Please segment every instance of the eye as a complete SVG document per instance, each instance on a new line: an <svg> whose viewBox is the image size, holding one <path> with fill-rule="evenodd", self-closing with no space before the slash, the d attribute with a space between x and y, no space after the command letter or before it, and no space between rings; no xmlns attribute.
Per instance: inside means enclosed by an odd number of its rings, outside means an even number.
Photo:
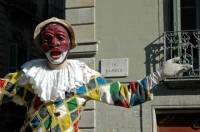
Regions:
<svg viewBox="0 0 200 132"><path fill-rule="evenodd" d="M56 38L60 41L63 41L65 38L63 36L59 36Z"/></svg>
<svg viewBox="0 0 200 132"><path fill-rule="evenodd" d="M51 43L52 37L50 36L44 36L46 37L42 38L42 43L49 43L47 44Z"/></svg>

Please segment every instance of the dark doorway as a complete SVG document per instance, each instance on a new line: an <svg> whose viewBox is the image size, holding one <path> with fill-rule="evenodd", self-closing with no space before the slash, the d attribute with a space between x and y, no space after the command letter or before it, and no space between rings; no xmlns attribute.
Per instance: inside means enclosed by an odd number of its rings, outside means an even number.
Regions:
<svg viewBox="0 0 200 132"><path fill-rule="evenodd" d="M191 110L185 109L177 109L173 110L166 110L158 111L156 115L157 121L157 132L200 132L200 110L194 109L189 109Z"/></svg>
<svg viewBox="0 0 200 132"><path fill-rule="evenodd" d="M10 72L14 72L20 69L21 65L27 61L36 58L43 57L36 47L33 42L33 34L35 26L41 21L54 16L61 18L65 18L65 0L0 0L0 59L0 78L4 76ZM26 108L23 107L10 102L11 103L2 104L0 108L0 116L1 120L0 125L0 131L5 132L15 132L19 131L23 123L26 111Z"/></svg>

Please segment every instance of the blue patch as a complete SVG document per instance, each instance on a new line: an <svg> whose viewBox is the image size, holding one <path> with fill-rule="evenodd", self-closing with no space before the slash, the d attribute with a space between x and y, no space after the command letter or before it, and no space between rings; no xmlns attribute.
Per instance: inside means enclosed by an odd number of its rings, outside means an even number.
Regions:
<svg viewBox="0 0 200 132"><path fill-rule="evenodd" d="M13 97L12 96L4 95L2 101L2 103L7 103L12 101Z"/></svg>
<svg viewBox="0 0 200 132"><path fill-rule="evenodd" d="M49 114L47 108L43 106L40 110L39 113L40 117L43 119Z"/></svg>
<svg viewBox="0 0 200 132"><path fill-rule="evenodd" d="M134 95L131 97L130 104L133 106L143 103L145 100L144 99L139 97L140 96Z"/></svg>
<svg viewBox="0 0 200 132"><path fill-rule="evenodd" d="M147 82L146 78L142 80L139 82L140 86L141 84L144 89L148 88L147 87Z"/></svg>
<svg viewBox="0 0 200 132"><path fill-rule="evenodd" d="M51 128L51 132L61 132L61 130L59 126L60 125L56 125L52 130Z"/></svg>
<svg viewBox="0 0 200 132"><path fill-rule="evenodd" d="M103 85L107 83L106 79L102 77L98 77L96 78L98 85Z"/></svg>
<svg viewBox="0 0 200 132"><path fill-rule="evenodd" d="M86 88L83 84L83 86L80 86L77 90L76 88L76 92L79 96L79 94L83 94L86 93Z"/></svg>
<svg viewBox="0 0 200 132"><path fill-rule="evenodd" d="M12 92L14 88L15 85L9 82L8 82L6 86L5 85L5 90L9 91L7 92Z"/></svg>
<svg viewBox="0 0 200 132"><path fill-rule="evenodd" d="M78 117L78 113L79 112L75 111L71 113L71 116L72 122Z"/></svg>
<svg viewBox="0 0 200 132"><path fill-rule="evenodd" d="M54 101L54 105L57 107L63 104L63 100L60 98L59 98Z"/></svg>
<svg viewBox="0 0 200 132"><path fill-rule="evenodd" d="M36 115L31 122L31 125L35 128L36 128L40 125L40 121Z"/></svg>

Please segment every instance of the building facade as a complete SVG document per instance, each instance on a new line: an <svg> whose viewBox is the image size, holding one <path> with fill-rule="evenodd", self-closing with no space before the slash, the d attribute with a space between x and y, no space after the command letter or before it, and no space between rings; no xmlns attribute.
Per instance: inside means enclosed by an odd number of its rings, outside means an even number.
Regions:
<svg viewBox="0 0 200 132"><path fill-rule="evenodd" d="M196 132L200 130L200 122L199 118L200 112L200 96L199 65L200 61L199 57L200 31L200 4L199 0L127 0L65 0L59 2L55 0L47 0L42 2L36 1L29 4L36 8L21 9L22 5L16 0L16 4L11 4L2 0L0 5L4 13L0 14L6 20L12 24L8 25L2 22L0 28L1 32L0 47L2 59L1 64L1 76L5 75L6 72L13 71L20 67L22 63L33 58L42 57L36 50L34 46L30 43L34 26L40 21L50 17L55 16L69 20L74 27L78 45L75 49L72 50L69 57L79 59L86 62L92 68L100 72L109 80L119 80L120 82L127 83L131 81L140 79L148 75L158 69L162 63L168 59L179 56L181 57L180 63L187 63L193 65L193 69L182 75L166 79L159 85L153 89L154 95L154 100L134 107L129 109L109 105L93 101L89 102L84 109L79 127L82 132L168 132L177 131ZM15 11L19 9L19 12L24 13L29 21L25 22L23 18L18 22L7 14L7 6ZM10 36L10 30L5 29L14 23L18 23L18 28L12 28L12 31L21 32ZM24 22L23 26L19 26L21 22ZM22 36L27 33L26 39ZM35 12L30 16L29 12ZM13 15L17 18L19 15ZM35 18L34 20L29 18Z"/></svg>
<svg viewBox="0 0 200 132"><path fill-rule="evenodd" d="M78 58L83 58L93 67L109 79L116 80L126 83L131 81L140 79L158 69L162 62L174 57L181 56L181 63L188 63L193 65L193 69L189 72L182 75L167 79L154 89L154 100L132 108L126 109L108 105L97 102L91 102L90 107L83 115L84 119L80 125L85 131L108 132L162 132L181 131L194 132L199 131L199 87L199 40L200 16L199 12L200 6L198 0L155 0L151 1L129 0L124 1L116 0L88 0L84 1L78 0L66 0L66 19L70 20L75 28L78 39L80 43L80 50L73 51L78 54ZM88 51L92 54L87 55Z"/></svg>

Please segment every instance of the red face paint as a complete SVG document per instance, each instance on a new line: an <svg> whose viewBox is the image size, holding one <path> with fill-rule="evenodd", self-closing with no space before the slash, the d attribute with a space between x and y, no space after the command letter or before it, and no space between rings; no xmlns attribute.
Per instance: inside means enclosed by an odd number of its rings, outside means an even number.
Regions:
<svg viewBox="0 0 200 132"><path fill-rule="evenodd" d="M41 33L41 41L42 39L41 48L44 53L50 52L50 57L54 60L59 59L60 55L64 52L68 51L70 48L70 39L67 30L61 25L60 24L52 23L45 27Z"/></svg>

